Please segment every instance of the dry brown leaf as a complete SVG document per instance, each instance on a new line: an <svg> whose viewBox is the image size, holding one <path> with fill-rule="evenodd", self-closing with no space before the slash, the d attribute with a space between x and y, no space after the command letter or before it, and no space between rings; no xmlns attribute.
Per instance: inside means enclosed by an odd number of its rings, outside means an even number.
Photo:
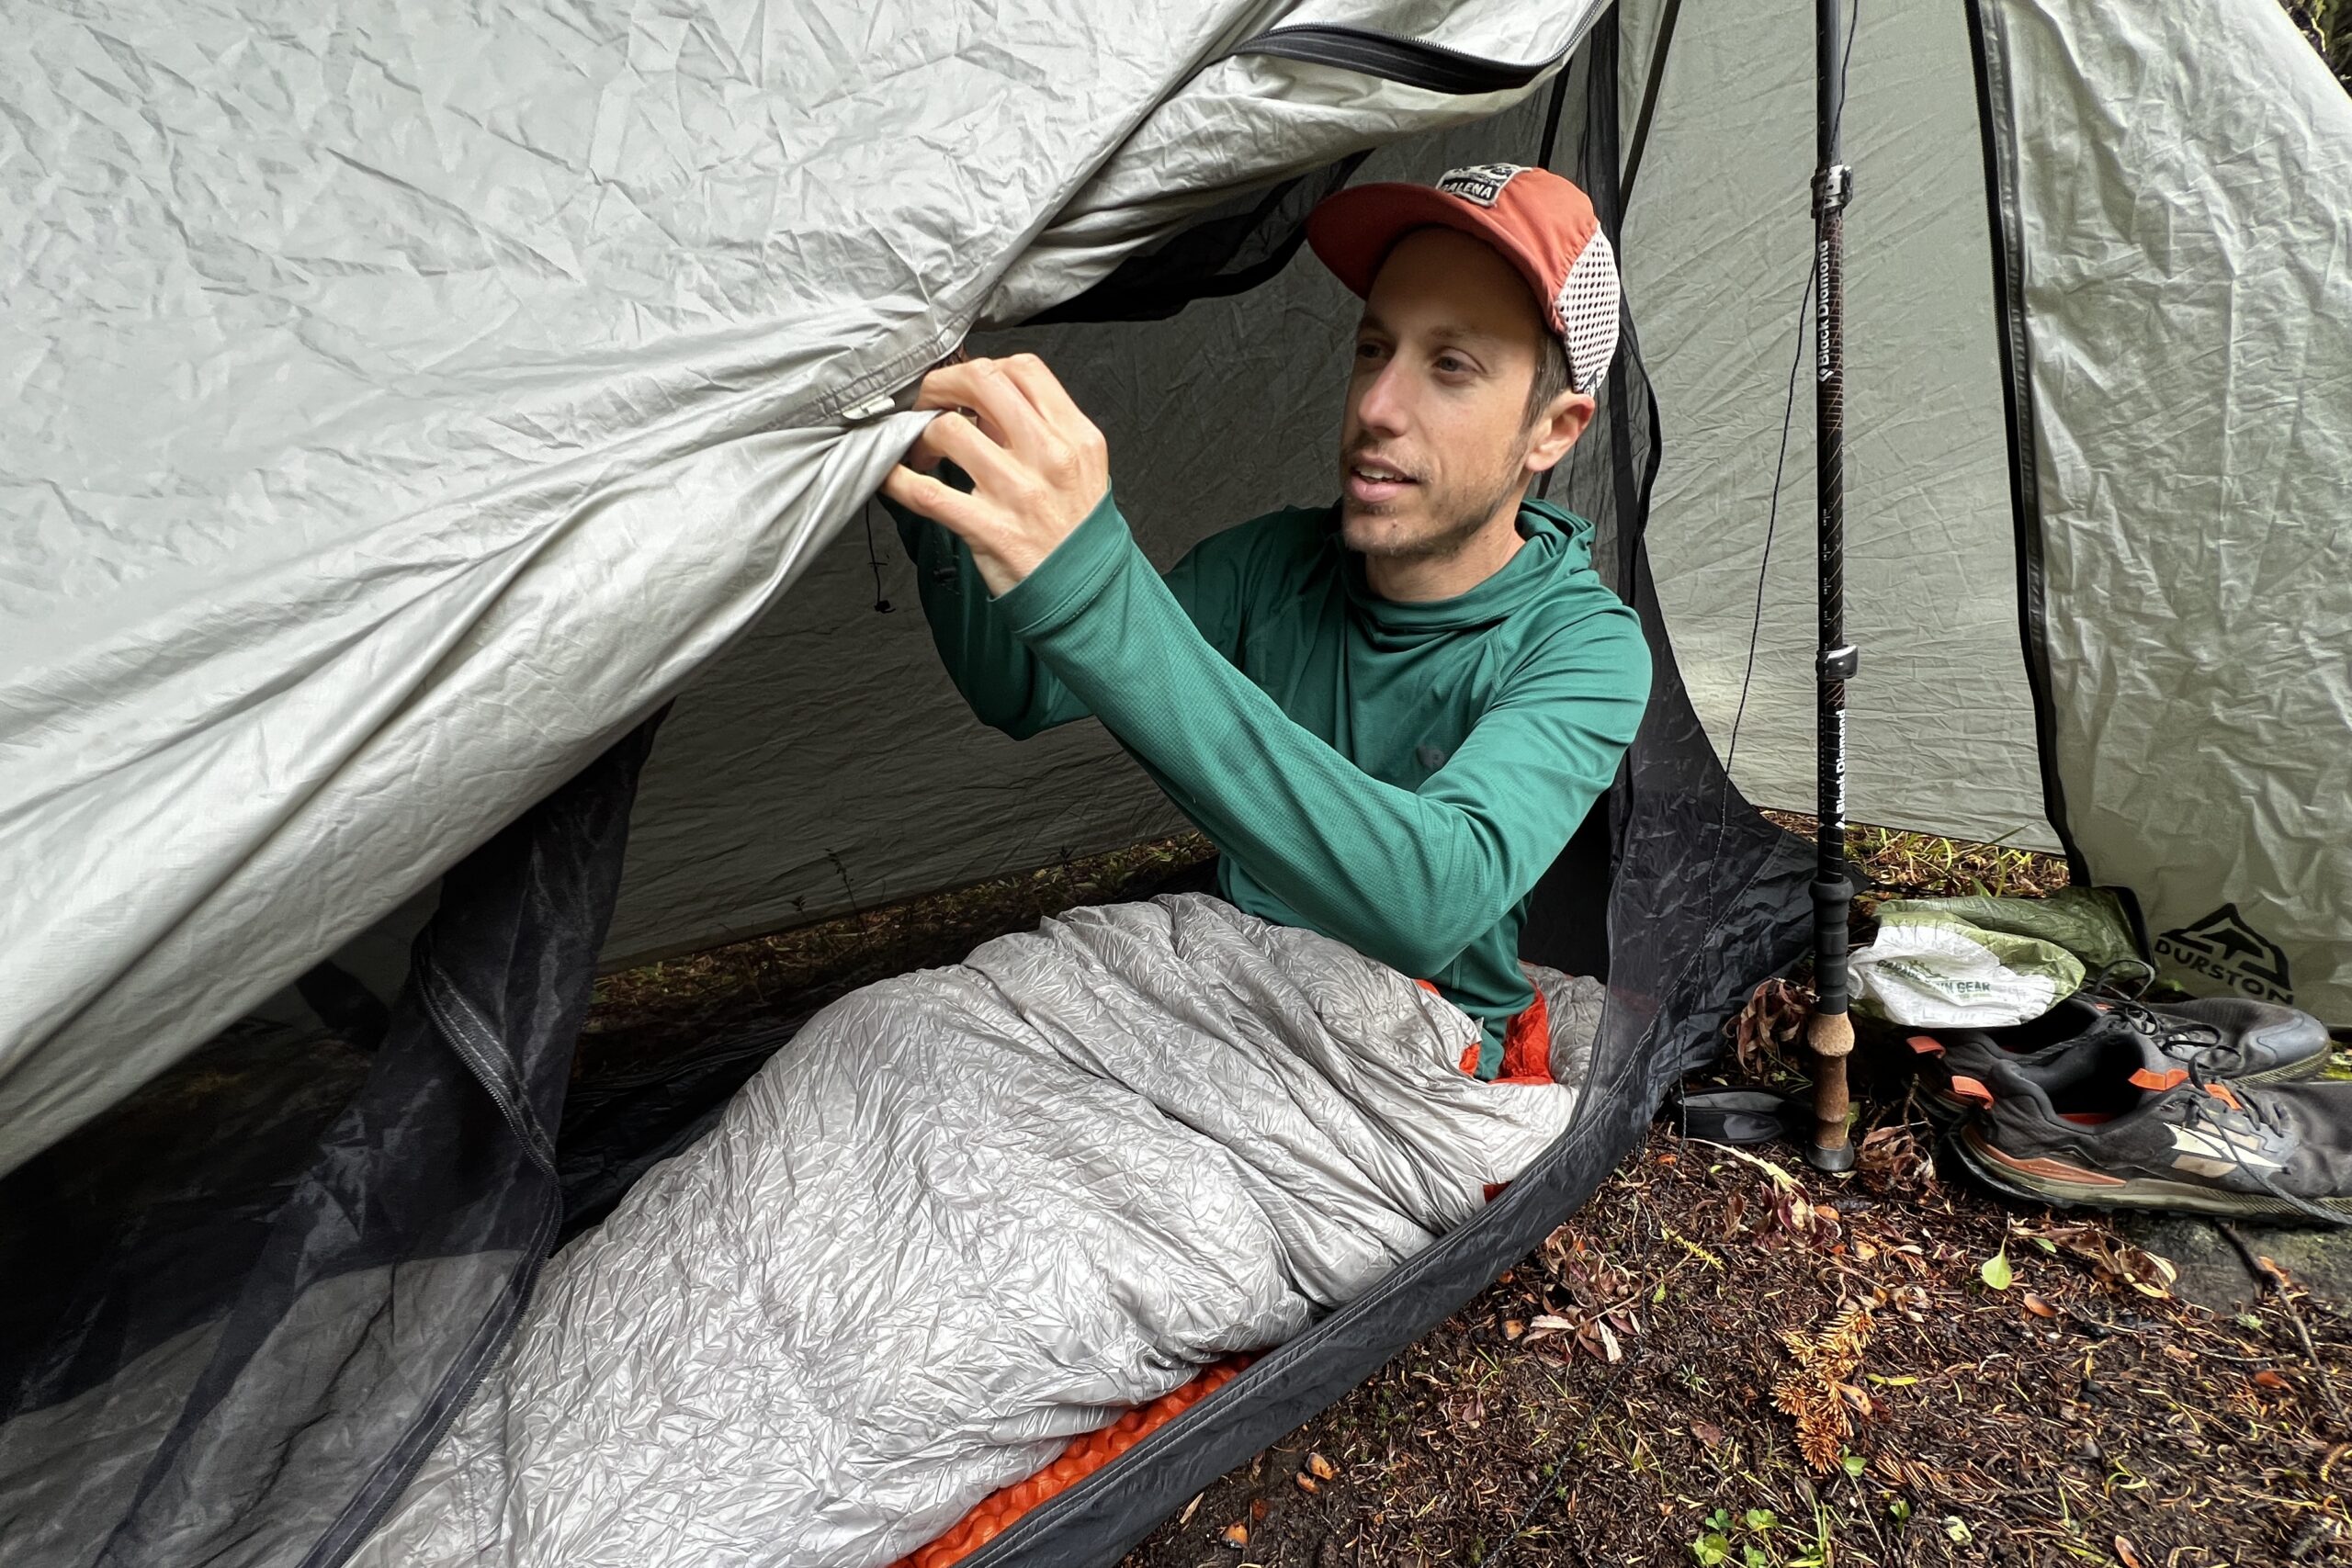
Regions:
<svg viewBox="0 0 2352 1568"><path fill-rule="evenodd" d="M2125 1536L2118 1533L2113 1540L2115 1553L2124 1568L2145 1568L2132 1542Z"/></svg>
<svg viewBox="0 0 2352 1568"><path fill-rule="evenodd" d="M1738 1014L1724 1026L1735 1042L1735 1056L1741 1067L1752 1073L1761 1073L1774 1062L1786 1060L1787 1050L1803 1038L1815 997L1811 990L1777 977L1758 984Z"/></svg>
<svg viewBox="0 0 2352 1568"><path fill-rule="evenodd" d="M1924 1193L1938 1185L1931 1151L1923 1145L1913 1125L1898 1122L1883 1124L1865 1134L1857 1147L1857 1164L1865 1190L1881 1193Z"/></svg>
<svg viewBox="0 0 2352 1568"><path fill-rule="evenodd" d="M2035 1316L2047 1319L2056 1316L2056 1309L2037 1295L2027 1293L2022 1299L2022 1305L2026 1311Z"/></svg>
<svg viewBox="0 0 2352 1568"><path fill-rule="evenodd" d="M1796 1420L1800 1452L1818 1473L1836 1467L1852 1427L1845 1392L1858 1369L1873 1324L1868 1303L1856 1300L1842 1309L1817 1336L1809 1337L1791 1330L1782 1339L1796 1368L1775 1382L1772 1393L1774 1405ZM1863 1395L1856 1407L1868 1410L1867 1395Z"/></svg>
<svg viewBox="0 0 2352 1568"><path fill-rule="evenodd" d="M1335 1463L1319 1452L1310 1452L1307 1461L1307 1470L1317 1480L1329 1481L1336 1478L1340 1471Z"/></svg>

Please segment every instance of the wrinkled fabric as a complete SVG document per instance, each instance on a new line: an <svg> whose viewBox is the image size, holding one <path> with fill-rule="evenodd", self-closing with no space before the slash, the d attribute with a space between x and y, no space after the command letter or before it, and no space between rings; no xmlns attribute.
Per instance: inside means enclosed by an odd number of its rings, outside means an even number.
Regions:
<svg viewBox="0 0 2352 1568"><path fill-rule="evenodd" d="M964 334L1023 254L1023 298L1039 303L1079 290L1206 199L1493 107L1331 70L1228 59L1235 46L1300 12L1515 59L1563 54L1589 17L1580 9L1523 18L1495 0L1111 1L1091 5L728 0L473 6L445 0L335 0L311 7L96 0L16 8L0 72L0 254L8 258L0 344L0 931L17 980L0 998L0 1171L64 1134L397 906L676 691L777 603L904 450L919 422L890 400ZM1056 243L1063 211L1093 231L1144 188L1172 204L1082 244ZM700 934L741 927L741 906L708 908ZM1238 134L1216 105L1262 97Z"/></svg>
<svg viewBox="0 0 2352 1568"><path fill-rule="evenodd" d="M1313 932L1269 925L1203 894L1084 909L978 947L964 964L882 981L828 1007L741 1091L708 1138L648 1174L607 1221L552 1259L511 1349L355 1562L373 1568L762 1564L846 1568L882 1563L934 1537L985 1495L1048 1464L1068 1440L1187 1382L1206 1360L1283 1341L1463 1221L1566 1129L1577 1098L1566 1085L1479 1084L1455 1066L1476 1030L1466 1016L1403 976ZM1600 987L1544 972L1563 1078L1580 1075L1599 1014Z"/></svg>
<svg viewBox="0 0 2352 1568"><path fill-rule="evenodd" d="M2007 0L1991 8L2019 227L2052 702L2050 736L2072 833L2098 880L2133 891L2160 975L2198 993L2290 1003L2338 1026L2352 1025L2352 103L2280 9L2264 0L2187 0L2144 10L2075 0Z"/></svg>

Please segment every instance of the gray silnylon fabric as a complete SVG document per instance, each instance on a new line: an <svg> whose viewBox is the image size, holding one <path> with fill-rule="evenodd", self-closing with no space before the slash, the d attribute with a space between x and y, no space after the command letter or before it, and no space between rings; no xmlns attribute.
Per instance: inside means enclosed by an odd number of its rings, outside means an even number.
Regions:
<svg viewBox="0 0 2352 1568"><path fill-rule="evenodd" d="M1842 136L1856 190L1847 220L1846 631L1860 652L1860 675L1849 684L1849 807L1851 819L2048 850L2058 841L2044 818L2031 702L2018 632L2016 559L1982 159L1964 7L1859 1ZM1628 198L1621 258L1662 422L1663 455L1651 508L1649 547L1679 668L1720 754L1732 750L1734 781L1758 804L1811 813L1815 800L1816 461L1809 342L1797 377L1784 465L1780 451L1814 241L1808 191L1816 155L1814 15L1810 6L1681 6L1652 129ZM1660 0L1628 0L1619 102L1631 138L1661 11Z"/></svg>
<svg viewBox="0 0 2352 1568"><path fill-rule="evenodd" d="M2271 0L2206 0L2153 10L2058 0L1986 0L2006 155L2022 230L2026 348L2045 549L2052 738L2070 830L2098 881L2135 894L2165 976L2206 994L2265 983L2222 955L2200 971L2168 956L2164 936L2228 908L2286 958L2292 1002L2340 1024L2352 1021L2352 103ZM1907 11L1863 0L1843 135L1857 189L1847 220L1847 620L1861 669L1849 689L1849 814L1855 819L2052 849L2023 655L1981 140L1963 7ZM1648 536L1679 665L1720 750L1738 724L1735 779L1761 804L1812 809L1815 587L1811 388L1801 371L1760 616L1757 587L1811 231L1804 193L1815 158L1810 13L1682 7L1620 248L1667 438ZM1620 102L1631 135L1662 16L1660 0L1627 0Z"/></svg>
<svg viewBox="0 0 2352 1568"><path fill-rule="evenodd" d="M1603 995L1599 985L1532 970L1554 1010L1555 1085L1478 1084L1457 1068L1471 1021L1404 976L1314 932L1269 925L1203 894L1083 909L977 948L965 964L884 980L828 1007L744 1088L707 1138L643 1178L611 1218L551 1260L511 1348L353 1563L359 1568L553 1565L873 1567L932 1540L989 1494L1048 1464L1068 1440L1180 1385L1216 1356L1280 1343L1481 1208L1485 1185L1510 1179L1567 1127Z"/></svg>
<svg viewBox="0 0 2352 1568"><path fill-rule="evenodd" d="M2141 11L2063 0L2005 0L1998 12L2012 115L2046 559L2056 751L2073 830L2098 879L2135 892L2163 976L2202 994L2268 995L2340 1025L2352 1024L2352 102L2278 9L2259 0L2197 0ZM2273 987L2234 946L2191 968L2196 939L2165 940L2227 906L2285 957L2287 986Z"/></svg>
<svg viewBox="0 0 2352 1568"><path fill-rule="evenodd" d="M1451 96L1292 60L1244 54L1215 62L1154 112L1006 274L982 312L982 329L1014 326L1107 273L1125 256L1238 189L1311 170L1342 153L1486 121L1531 96L1529 89ZM1463 51L1516 62L1549 60L1586 34L1608 0L1569 0L1532 17L1517 0L1422 0L1416 17L1389 18L1387 27L1418 37L1443 36ZM1302 6L1283 19L1286 27L1315 21L1345 21L1347 7ZM1496 135L1488 130L1503 157L1530 162L1538 149L1532 136L1518 143ZM1309 141L1298 137L1295 123L1304 117L1323 121L1330 132ZM1279 167L1266 164L1266 148L1295 145L1299 155Z"/></svg>
<svg viewBox="0 0 2352 1568"><path fill-rule="evenodd" d="M1302 96L1252 115L1253 138L1183 161L1216 128L1177 113L1125 168L1123 144L1236 43L1305 9L1278 4L865 5L716 0L682 13L616 4L490 8L359 0L293 12L98 0L26 12L0 64L8 155L0 158L0 250L15 258L0 370L23 412L0 427L0 857L9 874L0 926L18 981L0 1001L0 1170L45 1145L393 908L684 683L772 606L905 448L910 419L851 420L953 344L1026 249L1025 298L1073 292L1178 216L1190 181L1225 191L1464 112L1432 95L1235 61L1204 77L1213 103L1254 90ZM1511 20L1508 6L1344 0L1312 13L1514 59L1564 52L1580 17ZM1055 216L1075 199L1090 224L1144 186L1176 205L1103 244L1054 245Z"/></svg>

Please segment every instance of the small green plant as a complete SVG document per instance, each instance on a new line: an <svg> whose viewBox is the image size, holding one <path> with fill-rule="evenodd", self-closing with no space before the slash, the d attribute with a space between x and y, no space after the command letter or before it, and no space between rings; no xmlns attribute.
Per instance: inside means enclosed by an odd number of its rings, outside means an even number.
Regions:
<svg viewBox="0 0 2352 1568"><path fill-rule="evenodd" d="M2000 1249L1980 1266L1979 1274L1984 1283L1992 1290L1998 1292L2009 1289L2014 1280L2014 1270L2004 1245Z"/></svg>
<svg viewBox="0 0 2352 1568"><path fill-rule="evenodd" d="M1727 1507L1717 1506L1702 1519L1701 1533L1689 1544L1691 1556L1701 1568L1778 1568L1778 1559L1771 1546L1770 1534L1781 1523L1771 1509L1748 1507L1735 1517Z"/></svg>
<svg viewBox="0 0 2352 1568"><path fill-rule="evenodd" d="M1814 1506L1814 1527L1811 1539L1801 1554L1789 1560L1787 1568L1829 1568L1835 1558L1833 1535L1826 1508L1816 1501Z"/></svg>
<svg viewBox="0 0 2352 1568"><path fill-rule="evenodd" d="M1732 1547L1729 1538L1730 1517L1728 1510L1719 1506L1708 1515L1702 1522L1702 1531L1690 1544L1690 1553L1701 1568L1719 1568L1731 1560Z"/></svg>

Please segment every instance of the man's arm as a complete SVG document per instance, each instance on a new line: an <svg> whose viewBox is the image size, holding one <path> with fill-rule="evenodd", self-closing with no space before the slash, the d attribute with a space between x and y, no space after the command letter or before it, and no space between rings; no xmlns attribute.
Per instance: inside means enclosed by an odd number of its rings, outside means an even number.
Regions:
<svg viewBox="0 0 2352 1568"><path fill-rule="evenodd" d="M1374 780L1301 727L1200 637L1166 585L1151 573L1108 495L1108 457L1101 436L1039 361L1028 357L956 366L927 377L921 401L945 410L909 457L918 468L945 456L974 477L970 495L905 467L885 480L888 494L963 537L1010 630L1122 739L1209 837L1303 919L1408 974L1439 971L1530 890L1612 776L1645 706L1649 660L1636 623L1622 606L1586 619L1533 662L1439 773L1415 793Z"/></svg>
<svg viewBox="0 0 2352 1568"><path fill-rule="evenodd" d="M1646 706L1648 652L1632 612L1617 605L1569 628L1517 676L1442 768L1415 792L1375 780L1285 716L1272 698L1204 643L1138 551L1108 496L1049 558L996 602L1013 631L1095 711L1210 839L1305 920L1407 974L1440 972L1534 886L1611 778Z"/></svg>
<svg viewBox="0 0 2352 1568"><path fill-rule="evenodd" d="M1085 716L1093 711L1017 636L983 579L969 548L955 534L892 500L884 498L915 571L922 608L943 663L978 718L1018 740ZM1215 550L1215 540L1188 553L1163 579L1197 634L1227 660L1238 647L1241 592L1232 550Z"/></svg>
<svg viewBox="0 0 2352 1568"><path fill-rule="evenodd" d="M944 668L979 720L1018 740L1089 715L1091 710L1018 638L994 605L968 549L951 532L893 502L885 500L914 569L922 609Z"/></svg>

